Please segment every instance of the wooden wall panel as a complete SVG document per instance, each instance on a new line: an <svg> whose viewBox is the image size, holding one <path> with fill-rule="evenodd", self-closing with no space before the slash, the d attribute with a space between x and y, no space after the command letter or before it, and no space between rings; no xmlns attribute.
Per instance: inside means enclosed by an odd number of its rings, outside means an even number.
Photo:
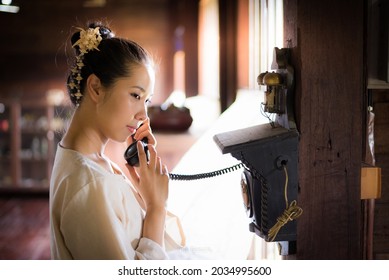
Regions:
<svg viewBox="0 0 389 280"><path fill-rule="evenodd" d="M389 221L388 217L389 209L389 132L389 90L372 90L373 98L373 111L375 115L374 131L376 166L381 168L382 181L381 198L375 200L375 210L373 234L374 238L373 243L373 255L374 259L389 259Z"/></svg>
<svg viewBox="0 0 389 280"><path fill-rule="evenodd" d="M374 231L373 254L373 259L389 259L389 243L388 239L389 233L389 229L387 220L387 216L389 212L389 203L377 203L378 199L376 202L375 209Z"/></svg>
<svg viewBox="0 0 389 280"><path fill-rule="evenodd" d="M303 0L299 1L284 1L285 23L287 25L285 39L291 39L293 60L296 72L297 116L298 128L300 133L299 158L299 175L300 189L298 202L304 211L298 222L297 259L361 259L360 236L360 173L362 150L362 128L363 118L362 109L364 89L363 70L363 1L320 1ZM350 14L350 6L353 11L352 16L345 16Z"/></svg>

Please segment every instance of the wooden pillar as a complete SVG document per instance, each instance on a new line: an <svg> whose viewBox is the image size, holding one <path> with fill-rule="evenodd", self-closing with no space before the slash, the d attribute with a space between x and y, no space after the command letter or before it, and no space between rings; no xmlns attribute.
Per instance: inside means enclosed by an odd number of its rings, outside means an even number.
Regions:
<svg viewBox="0 0 389 280"><path fill-rule="evenodd" d="M179 29L183 32L180 44L182 44L182 49L185 53L185 92L187 97L196 96L198 93L198 31L199 5L199 1L187 0L170 0L170 24L172 41L171 46L173 50L173 55L177 47L176 36L175 32Z"/></svg>
<svg viewBox="0 0 389 280"><path fill-rule="evenodd" d="M225 110L235 101L237 89L237 16L237 1L221 0L219 2L219 27L220 49L220 94L221 112Z"/></svg>
<svg viewBox="0 0 389 280"><path fill-rule="evenodd" d="M325 1L299 0L301 1L284 0L284 8L285 40L291 40L292 54L292 62L295 68L296 77L296 112L298 129L300 133L299 152L299 189L298 202L304 211L297 223L297 259L361 259L361 240L360 231L361 227L360 172L362 159L363 133L364 64L363 53L363 29L364 23L363 0Z"/></svg>

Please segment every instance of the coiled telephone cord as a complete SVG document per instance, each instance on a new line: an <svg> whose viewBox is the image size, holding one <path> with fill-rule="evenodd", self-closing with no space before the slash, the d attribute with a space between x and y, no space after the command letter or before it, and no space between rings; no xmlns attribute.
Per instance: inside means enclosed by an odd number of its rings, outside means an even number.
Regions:
<svg viewBox="0 0 389 280"><path fill-rule="evenodd" d="M284 165L283 167L285 175L285 181L284 194L285 198L286 208L281 216L277 218L277 221L275 225L269 230L268 235L271 243L275 238L280 230L284 225L290 221L292 221L297 218L300 217L303 212L302 208L298 206L296 200L293 200L289 205L287 196L288 176L286 166Z"/></svg>
<svg viewBox="0 0 389 280"><path fill-rule="evenodd" d="M244 166L243 165L242 163L238 163L238 164L222 169L211 172L196 174L187 175L185 174L179 174L169 173L169 176L171 180L179 180L183 181L196 180L202 179L209 178L225 174L239 169Z"/></svg>

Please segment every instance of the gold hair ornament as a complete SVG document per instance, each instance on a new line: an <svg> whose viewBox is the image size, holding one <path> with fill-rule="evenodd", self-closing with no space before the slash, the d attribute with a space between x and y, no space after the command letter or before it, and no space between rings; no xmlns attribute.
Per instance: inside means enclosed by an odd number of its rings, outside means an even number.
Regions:
<svg viewBox="0 0 389 280"><path fill-rule="evenodd" d="M84 66L83 59L85 54L92 50L99 50L98 47L102 39L100 32L99 27L94 28L89 28L85 30L81 28L76 28L80 30L80 39L75 42L72 47L78 46L80 53L76 57L76 62L75 66L71 70L71 75L72 79L68 86L72 89L77 89L76 93L72 93L71 95L76 98L76 104L78 107L82 94L80 90L80 86L82 78L81 73L82 67Z"/></svg>

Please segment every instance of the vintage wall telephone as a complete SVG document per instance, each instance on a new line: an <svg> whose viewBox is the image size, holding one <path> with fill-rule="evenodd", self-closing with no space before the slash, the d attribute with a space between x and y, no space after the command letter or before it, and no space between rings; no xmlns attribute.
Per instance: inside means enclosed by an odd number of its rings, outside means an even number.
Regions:
<svg viewBox="0 0 389 280"><path fill-rule="evenodd" d="M195 180L217 176L243 168L241 184L244 205L248 216L252 220L248 229L268 241L295 241L297 232L296 220L302 213L302 209L297 205L298 181L298 134L294 120L293 87L294 75L293 68L288 64L289 50L275 48L273 68L277 71L261 73L258 77L258 83L267 87L263 104L262 113L269 114L276 114L275 121L267 114L270 123L218 134L214 136L214 140L223 153L231 153L240 163L227 168L207 173L189 175L175 174L168 174L172 180ZM129 165L137 165L139 160L135 141L126 150L124 156ZM142 145L148 156L147 140L143 139Z"/></svg>
<svg viewBox="0 0 389 280"><path fill-rule="evenodd" d="M294 69L289 63L290 49L286 48L280 49L275 47L272 67L274 71L261 73L258 77L258 84L266 87L264 102L262 103L261 112L269 119L270 123L218 134L213 138L223 153L229 153L244 164L245 169L242 175L241 185L243 198L247 214L251 221L248 229L268 241L280 241L287 248L283 255L294 253L297 236L297 227L296 220L302 213L302 209L297 205L298 183L298 142L299 134L297 130L294 115Z"/></svg>

